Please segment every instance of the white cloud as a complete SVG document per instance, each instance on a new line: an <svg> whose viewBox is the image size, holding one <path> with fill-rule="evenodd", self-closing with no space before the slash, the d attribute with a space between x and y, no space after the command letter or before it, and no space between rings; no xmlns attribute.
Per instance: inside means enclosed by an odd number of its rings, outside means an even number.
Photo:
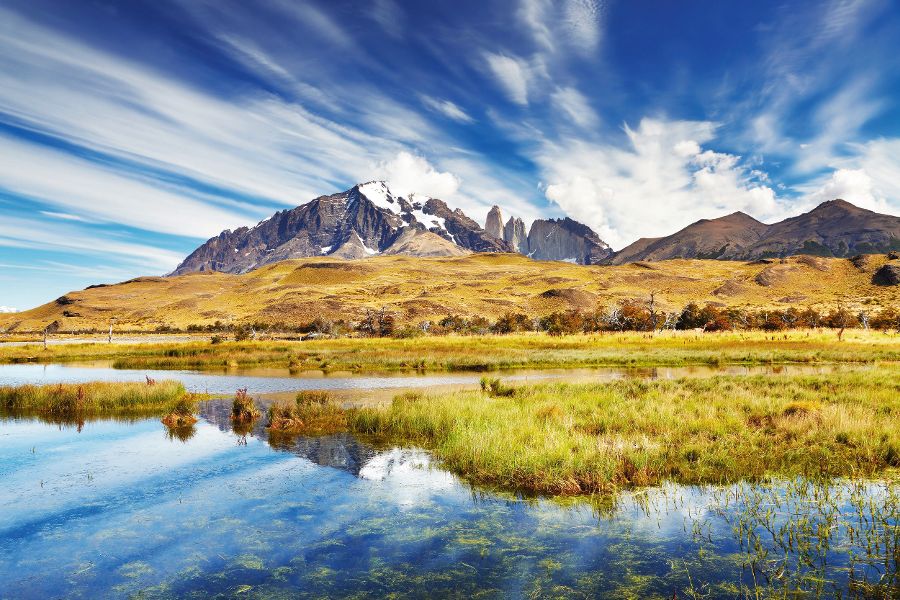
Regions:
<svg viewBox="0 0 900 600"><path fill-rule="evenodd" d="M551 100L556 109L565 114L572 122L581 127L590 128L595 127L599 122L597 115L590 106L586 98L577 90L571 87L562 87L556 89L551 95Z"/></svg>
<svg viewBox="0 0 900 600"><path fill-rule="evenodd" d="M97 231L85 231L69 224L57 223L12 217L5 217L0 223L0 246L33 250L37 251L60 250L77 254L98 256L107 261L127 262L137 270L162 273L172 271L184 257L179 253L129 241L112 233Z"/></svg>
<svg viewBox="0 0 900 600"><path fill-rule="evenodd" d="M403 31L403 27L404 15L402 10L394 0L374 0L369 7L369 14L390 36L397 38L401 38Z"/></svg>
<svg viewBox="0 0 900 600"><path fill-rule="evenodd" d="M579 140L565 140L558 143L544 142L535 157L547 183L546 196L573 218L591 226L617 250L640 237L655 237L669 234L699 219L719 216L740 210L762 219L778 213L779 207L772 189L760 183L735 155L703 150L702 145L714 140L716 124L708 122L643 119L637 129L625 128L629 147L621 148L611 144L594 144Z"/></svg>
<svg viewBox="0 0 900 600"><path fill-rule="evenodd" d="M521 0L516 16L529 30L536 44L542 52L553 53L566 49L585 54L593 53L600 42L602 31L602 19L603 3L593 0Z"/></svg>
<svg viewBox="0 0 900 600"><path fill-rule="evenodd" d="M489 68L500 86L512 102L522 105L528 105L528 88L530 76L530 66L524 60L501 54L487 52L484 56Z"/></svg>
<svg viewBox="0 0 900 600"><path fill-rule="evenodd" d="M0 306L0 313L14 313L18 312L18 309L16 308L11 307L7 306Z"/></svg>
<svg viewBox="0 0 900 600"><path fill-rule="evenodd" d="M465 123L470 123L475 120L456 104L448 100L437 99L422 94L421 98L424 105L454 120Z"/></svg>
<svg viewBox="0 0 900 600"><path fill-rule="evenodd" d="M796 207L801 210L807 210L823 202L840 198L864 208L888 214L900 214L900 138L884 138L870 141L864 144L851 144L852 156L833 160L830 164L832 172L795 188L802 194L797 201Z"/></svg>
<svg viewBox="0 0 900 600"><path fill-rule="evenodd" d="M445 200L455 195L459 189L460 181L453 173L437 171L424 157L414 155L406 151L402 151L389 161L379 164L377 168L378 178L387 181L389 186L394 193L405 196L415 192Z"/></svg>
<svg viewBox="0 0 900 600"><path fill-rule="evenodd" d="M141 229L204 239L217 234L224 229L242 225L247 217L217 207L211 204L168 191L142 181L125 177L91 162L66 153L11 138L0 137L0 152L5 158L0 163L0 187L17 194L37 199L105 222L120 223ZM63 218L79 220L81 215L63 214ZM58 218L61 213L50 213Z"/></svg>
<svg viewBox="0 0 900 600"><path fill-rule="evenodd" d="M572 44L583 52L589 52L595 49L600 40L600 4L595 0L568 0L565 4L565 24L572 34Z"/></svg>
<svg viewBox="0 0 900 600"><path fill-rule="evenodd" d="M808 205L816 205L829 200L842 199L862 207L883 212L888 210L883 198L877 197L873 180L863 169L838 169L832 173L831 177L817 190L806 198Z"/></svg>

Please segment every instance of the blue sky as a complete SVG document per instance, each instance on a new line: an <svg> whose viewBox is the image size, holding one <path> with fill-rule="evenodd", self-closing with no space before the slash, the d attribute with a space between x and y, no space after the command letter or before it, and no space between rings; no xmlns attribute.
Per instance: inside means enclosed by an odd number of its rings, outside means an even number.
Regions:
<svg viewBox="0 0 900 600"><path fill-rule="evenodd" d="M419 1L163 0L80 1L0 0L0 307L28 308L87 285L170 271L189 251L222 229L254 223L278 210L372 179L387 179L397 191L417 191L444 199L481 221L491 204L524 219L568 215L591 226L617 250L639 237L665 235L698 219L742 210L768 222L793 215L836 196L882 212L900 214L900 5L889 0L785 2L538 0Z"/></svg>

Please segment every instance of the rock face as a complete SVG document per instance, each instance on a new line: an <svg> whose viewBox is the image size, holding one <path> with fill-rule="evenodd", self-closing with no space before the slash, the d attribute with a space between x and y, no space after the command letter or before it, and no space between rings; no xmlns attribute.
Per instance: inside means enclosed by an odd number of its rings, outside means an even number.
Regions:
<svg viewBox="0 0 900 600"><path fill-rule="evenodd" d="M597 263L610 254L609 249L591 229L570 219L538 221L532 226L532 234L538 228L540 235L526 236L524 221L512 217L504 227L500 208L494 206L488 215L486 230L458 209L451 209L444 201L416 194L404 197L393 194L384 182L377 181L358 185L344 192L317 198L302 206L280 212L250 228L246 227L224 232L206 242L189 255L172 274L210 271L244 273L261 266L288 259L327 255L347 259L360 259L381 254L401 254L424 257L457 256L473 252L518 252L538 259L565 260L586 264Z"/></svg>
<svg viewBox="0 0 900 600"><path fill-rule="evenodd" d="M900 217L875 213L841 200L832 200L821 204L810 212L770 225L764 224L741 212L715 219L699 221L669 236L661 238L643 238L616 253L609 261L613 264L623 264L628 262L682 258L694 258L746 260L802 254L843 257L859 254L881 253L900 248Z"/></svg>
<svg viewBox="0 0 900 600"><path fill-rule="evenodd" d="M492 237L500 239L504 239L503 232L503 227L502 214L501 210L498 206L494 205L487 214L485 225L485 232Z"/></svg>
<svg viewBox="0 0 900 600"><path fill-rule="evenodd" d="M522 254L528 254L528 243L525 225L521 218L516 218L510 217L503 230L503 239L513 250Z"/></svg>
<svg viewBox="0 0 900 600"><path fill-rule="evenodd" d="M452 256L475 252L507 252L512 250L502 239L488 235L478 224L459 210L451 210L443 201L414 194L406 198L394 195L383 182L369 182L340 193L317 198L299 207L279 212L251 228L242 227L233 231L227 230L200 246L178 266L173 275L192 272L215 271L230 273L243 273L264 265L288 259L326 255L349 259L358 259L384 253L423 256Z"/></svg>
<svg viewBox="0 0 900 600"><path fill-rule="evenodd" d="M528 255L538 260L555 260L573 262L580 264L596 264L610 256L612 252L608 245L604 242L588 227L569 218L544 220L540 219L533 222L527 238L528 250Z"/></svg>

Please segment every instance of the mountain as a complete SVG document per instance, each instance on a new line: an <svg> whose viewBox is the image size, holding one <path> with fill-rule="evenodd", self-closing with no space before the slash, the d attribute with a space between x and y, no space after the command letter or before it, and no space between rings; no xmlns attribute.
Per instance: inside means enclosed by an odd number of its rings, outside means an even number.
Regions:
<svg viewBox="0 0 900 600"><path fill-rule="evenodd" d="M805 254L842 257L870 253L881 253L900 248L900 217L875 213L839 199L825 202L808 212L770 225L765 224L741 212L710 220L700 220L669 236L658 238L642 238L616 253L608 262L615 264L624 264L629 262L663 260L675 258L695 258L745 260Z"/></svg>
<svg viewBox="0 0 900 600"><path fill-rule="evenodd" d="M418 195L405 198L394 195L384 182L368 182L337 194L319 197L304 205L280 212L250 228L242 227L232 231L227 230L203 244L188 256L172 274L211 271L230 273L243 273L265 265L288 259L327 255L347 259L358 259L380 254L411 254L419 256L454 256L471 252L506 252L511 249L501 240L491 237L474 221L458 210L451 210L443 201Z"/></svg>
<svg viewBox="0 0 900 600"><path fill-rule="evenodd" d="M610 254L609 248L587 227L569 219L536 221L532 227L544 232L531 244L522 219L513 219L504 227L500 208L495 206L489 213L485 228L458 209L452 209L441 200L417 194L405 197L393 194L385 182L375 181L355 186L345 192L319 197L304 205L279 212L254 226L225 231L201 245L176 268L172 275L200 272L244 273L265 265L289 259L325 256L348 259L360 259L378 255L409 255L423 257L458 256L473 252L484 253L518 252L546 260L567 260L584 264L598 262Z"/></svg>

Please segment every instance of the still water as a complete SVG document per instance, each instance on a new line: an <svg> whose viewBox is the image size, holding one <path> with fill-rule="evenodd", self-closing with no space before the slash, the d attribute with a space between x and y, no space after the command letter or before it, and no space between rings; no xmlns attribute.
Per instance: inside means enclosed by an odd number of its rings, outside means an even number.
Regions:
<svg viewBox="0 0 900 600"><path fill-rule="evenodd" d="M306 390L355 390L359 391L432 387L477 385L483 373L433 373L409 371L405 372L364 374L341 372L303 371L292 372L287 369L270 368L230 369L219 372L212 371L133 369L114 369L109 362L101 361L87 365L69 364L16 364L0 365L0 386L76 383L91 381L144 381L146 376L159 380L172 379L181 381L189 391L231 395L239 388L247 388L252 395ZM519 370L494 372L506 381L524 383L550 379L574 382L599 382L627 378L656 379L674 379L682 377L707 377L717 375L764 375L819 374L864 367L841 365L803 365L747 366L732 365L719 367L699 366L675 367Z"/></svg>
<svg viewBox="0 0 900 600"><path fill-rule="evenodd" d="M379 446L347 435L269 440L261 427L243 436L230 431L226 404L206 404L196 427L173 437L157 420L88 422L78 427L60 427L33 420L0 420L0 598L164 598L397 597L578 598L768 597L799 589L801 597L897 597L900 554L899 485L877 482L816 485L801 481L725 487L668 486L609 499L584 500L568 504L473 489L437 466L421 450Z"/></svg>

